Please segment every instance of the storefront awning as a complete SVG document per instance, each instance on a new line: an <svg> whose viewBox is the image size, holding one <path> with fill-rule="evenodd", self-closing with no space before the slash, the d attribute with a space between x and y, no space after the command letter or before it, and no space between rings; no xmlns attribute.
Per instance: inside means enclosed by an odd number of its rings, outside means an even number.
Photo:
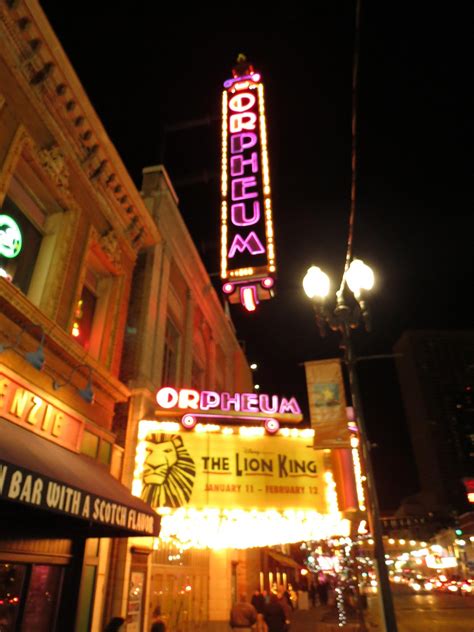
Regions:
<svg viewBox="0 0 474 632"><path fill-rule="evenodd" d="M299 569L304 568L290 557L274 550L268 549L267 550L268 555L276 561L280 566L285 567L289 567Z"/></svg>
<svg viewBox="0 0 474 632"><path fill-rule="evenodd" d="M29 525L31 532L40 538L43 529L51 537L69 537L76 535L91 537L158 536L161 519L149 506L140 499L133 496L127 488L109 474L107 469L88 457L70 451L8 421L0 419L0 499L2 503L2 517L6 516L9 529L14 535L16 521L19 531L26 531Z"/></svg>

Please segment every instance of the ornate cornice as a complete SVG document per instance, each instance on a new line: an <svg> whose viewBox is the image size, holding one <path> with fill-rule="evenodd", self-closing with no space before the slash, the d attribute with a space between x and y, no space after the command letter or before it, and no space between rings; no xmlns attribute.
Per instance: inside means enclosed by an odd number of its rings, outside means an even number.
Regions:
<svg viewBox="0 0 474 632"><path fill-rule="evenodd" d="M98 238L98 244L102 251L108 259L113 267L119 271L123 271L122 258L122 254L116 233L111 229Z"/></svg>
<svg viewBox="0 0 474 632"><path fill-rule="evenodd" d="M48 174L58 188L69 191L69 171L67 166L65 157L60 148L56 145L49 148L40 149L37 153L39 163Z"/></svg>
<svg viewBox="0 0 474 632"><path fill-rule="evenodd" d="M17 70L16 74L23 90L59 145L69 149L69 159L74 161L89 183L106 203L103 211L112 226L121 233L121 237L135 253L142 247L151 245L159 240L158 231L141 197L96 114L48 21L36 0L24 0L20 3L10 2L0 2L0 41L3 29L5 46L0 46L0 52L11 67ZM61 187L65 184L60 173L55 172L54 160L51 175L59 180ZM133 232L127 230L133 217L137 218Z"/></svg>
<svg viewBox="0 0 474 632"><path fill-rule="evenodd" d="M11 178L17 164L19 158L22 152L27 145L31 145L31 140L23 125L19 125L16 131L8 149L7 154L2 165L0 165L0 204L2 203L8 187Z"/></svg>

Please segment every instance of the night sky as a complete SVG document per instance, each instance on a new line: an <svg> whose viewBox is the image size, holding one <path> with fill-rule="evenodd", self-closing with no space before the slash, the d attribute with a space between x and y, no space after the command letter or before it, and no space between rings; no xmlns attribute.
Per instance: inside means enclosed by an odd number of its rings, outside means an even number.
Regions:
<svg viewBox="0 0 474 632"><path fill-rule="evenodd" d="M244 342L249 361L260 363L256 378L264 391L297 396L306 405L306 389L302 361L339 356L339 334L331 333L322 341L315 326L312 308L300 284L309 265L319 264L339 286L344 263L350 202L351 154L351 92L354 31L354 2L313 2L315 15L310 17L302 6L272 4L272 31L203 31L206 17L165 14L159 2L114 3L80 2L66 13L62 2L46 0L41 3L89 97L139 189L143 167L164 162L180 198L180 209L211 276L219 271L219 225L220 103L222 82L230 76L237 54L244 52L263 77L265 84L278 270L277 295L250 315L236 305L230 308L239 339ZM472 259L473 245L472 196L473 102L468 93L472 78L472 22L467 2L436 7L431 3L388 4L362 0L358 102L358 170L354 254L375 268L377 283L370 300L373 332L355 331L354 341L358 355L390 354L394 343L405 329L472 329ZM377 446L373 453L382 509L395 509L402 498L418 489L393 359L360 363L362 397L371 439ZM222 29L260 20L241 5L228 16L218 14ZM179 124L205 120L206 124L177 131Z"/></svg>

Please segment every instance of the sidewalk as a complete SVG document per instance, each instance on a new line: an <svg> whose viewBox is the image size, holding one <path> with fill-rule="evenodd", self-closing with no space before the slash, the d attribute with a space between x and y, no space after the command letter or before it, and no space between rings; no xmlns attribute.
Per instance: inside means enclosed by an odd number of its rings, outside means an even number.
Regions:
<svg viewBox="0 0 474 632"><path fill-rule="evenodd" d="M326 632L326 630L336 629L340 632L342 632L343 628L338 627L337 623L332 625L323 623L323 619L328 615L330 611L334 611L334 608L321 606L304 610L297 609L293 611L291 621L290 632ZM364 617L366 628L368 632L376 632L381 629L378 624L378 613L374 611L374 606L376 610L376 603L369 600L369 609L364 611ZM357 626L347 624L347 630L357 630Z"/></svg>
<svg viewBox="0 0 474 632"><path fill-rule="evenodd" d="M306 610L297 609L292 612L290 632L315 632L316 630L317 623L320 622L322 617L330 608L319 606L317 607Z"/></svg>

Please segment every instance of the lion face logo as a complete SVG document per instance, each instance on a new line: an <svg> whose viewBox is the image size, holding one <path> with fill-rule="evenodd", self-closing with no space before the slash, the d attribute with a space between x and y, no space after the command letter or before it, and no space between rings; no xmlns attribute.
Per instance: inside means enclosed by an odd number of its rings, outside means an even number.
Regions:
<svg viewBox="0 0 474 632"><path fill-rule="evenodd" d="M169 507L174 508L181 507L189 501L193 488L196 471L195 464L188 451L183 444L183 439L178 435L169 435L161 433L151 433L146 439L146 449L147 455L144 462L142 479L143 483L141 498L154 508L161 507Z"/></svg>

